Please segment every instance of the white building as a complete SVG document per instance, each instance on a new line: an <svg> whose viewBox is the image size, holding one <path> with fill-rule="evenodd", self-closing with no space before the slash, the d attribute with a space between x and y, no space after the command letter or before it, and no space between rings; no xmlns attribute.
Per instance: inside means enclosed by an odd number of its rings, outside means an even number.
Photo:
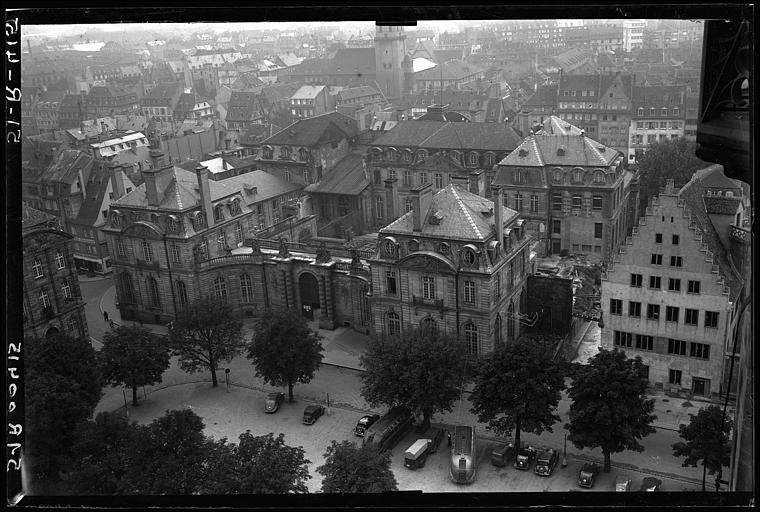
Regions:
<svg viewBox="0 0 760 512"><path fill-rule="evenodd" d="M89 144L96 156L109 160L116 156L121 152L131 150L135 151L139 148L145 147L149 149L149 143L145 135L139 132L128 133L123 136L96 143Z"/></svg>
<svg viewBox="0 0 760 512"><path fill-rule="evenodd" d="M623 47L624 51L629 52L635 49L643 47L643 36L648 22L644 19L635 19L633 20L625 20L623 24Z"/></svg>

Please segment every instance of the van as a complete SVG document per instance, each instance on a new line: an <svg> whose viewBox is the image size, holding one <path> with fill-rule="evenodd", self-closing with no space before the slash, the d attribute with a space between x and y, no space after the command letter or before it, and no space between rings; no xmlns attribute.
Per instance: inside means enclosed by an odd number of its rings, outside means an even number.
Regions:
<svg viewBox="0 0 760 512"><path fill-rule="evenodd" d="M406 407L398 406L392 409L385 415L367 429L364 437L363 446L373 446L379 451L391 450L395 445L406 433L412 424L413 418L410 411Z"/></svg>
<svg viewBox="0 0 760 512"><path fill-rule="evenodd" d="M444 436L444 433L442 429L434 427L430 427L422 436L422 439L426 439L430 441L429 453L435 453L438 447L442 441Z"/></svg>
<svg viewBox="0 0 760 512"><path fill-rule="evenodd" d="M418 439L405 451L404 458L404 465L410 469L417 469L423 467L425 464L426 459L429 453L430 440L426 439Z"/></svg>
<svg viewBox="0 0 760 512"><path fill-rule="evenodd" d="M493 466L500 467L505 467L510 460L514 458L515 452L513 443L504 443L499 445L492 451L491 456L491 462Z"/></svg>

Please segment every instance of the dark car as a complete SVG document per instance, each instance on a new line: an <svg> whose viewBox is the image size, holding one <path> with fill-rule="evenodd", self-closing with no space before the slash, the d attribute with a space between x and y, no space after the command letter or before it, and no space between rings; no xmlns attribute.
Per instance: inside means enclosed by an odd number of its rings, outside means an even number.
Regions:
<svg viewBox="0 0 760 512"><path fill-rule="evenodd" d="M645 477L643 480L639 491L650 492L659 491L662 481L656 478L652 477Z"/></svg>
<svg viewBox="0 0 760 512"><path fill-rule="evenodd" d="M491 455L491 461L492 465L499 467L503 467L507 465L510 460L515 457L515 451L513 443L506 443L498 445L492 452Z"/></svg>
<svg viewBox="0 0 760 512"><path fill-rule="evenodd" d="M314 424L319 417L324 414L325 408L320 405L310 405L305 408L303 416L303 424L310 425Z"/></svg>
<svg viewBox="0 0 760 512"><path fill-rule="evenodd" d="M526 471L529 470L532 463L536 456L536 449L530 446L522 448L517 452L513 466L517 469Z"/></svg>
<svg viewBox="0 0 760 512"><path fill-rule="evenodd" d="M435 453L444 437L444 433L442 429L434 427L431 427L423 433L421 438L430 440L430 445L428 449L429 453Z"/></svg>
<svg viewBox="0 0 760 512"><path fill-rule="evenodd" d="M586 463L582 467L579 473L578 482L579 487L592 488L595 482L596 477L600 471L600 467L596 464L592 464Z"/></svg>
<svg viewBox="0 0 760 512"><path fill-rule="evenodd" d="M615 492L627 492L631 490L631 486L632 482L631 478L626 476L620 475L616 477L615 488Z"/></svg>
<svg viewBox="0 0 760 512"><path fill-rule="evenodd" d="M265 413L273 413L277 411L279 407L284 401L285 397L284 393L280 392L272 392L267 395L265 402Z"/></svg>
<svg viewBox="0 0 760 512"><path fill-rule="evenodd" d="M544 450L537 456L534 471L536 475L543 476L550 476L555 468L559 460L559 452L552 449Z"/></svg>
<svg viewBox="0 0 760 512"><path fill-rule="evenodd" d="M365 415L358 421L356 426L353 432L357 436L364 437L366 430L372 425L380 419L380 415L375 414L373 415Z"/></svg>

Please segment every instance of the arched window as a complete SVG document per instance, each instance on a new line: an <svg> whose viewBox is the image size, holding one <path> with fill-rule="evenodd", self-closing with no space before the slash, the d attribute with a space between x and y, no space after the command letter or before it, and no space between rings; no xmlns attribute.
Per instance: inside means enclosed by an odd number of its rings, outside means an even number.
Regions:
<svg viewBox="0 0 760 512"><path fill-rule="evenodd" d="M384 201L382 196L378 196L374 199L376 199L376 216L378 219L382 219L385 217L384 202Z"/></svg>
<svg viewBox="0 0 760 512"><path fill-rule="evenodd" d="M150 306L157 308L161 308L160 301L160 296L157 283L155 279L150 275L146 280L146 282Z"/></svg>
<svg viewBox="0 0 760 512"><path fill-rule="evenodd" d="M227 301L227 297L226 282L222 276L218 276L214 281L214 292L216 297L222 301L226 303Z"/></svg>
<svg viewBox="0 0 760 512"><path fill-rule="evenodd" d="M135 297L133 284L132 279L130 273L125 272L120 275L121 289L122 293L120 299L122 302L129 303L135 303Z"/></svg>
<svg viewBox="0 0 760 512"><path fill-rule="evenodd" d="M477 326L472 323L466 324L464 329L465 333L465 340L467 352L470 355L476 356L478 353L478 330Z"/></svg>
<svg viewBox="0 0 760 512"><path fill-rule="evenodd" d="M306 161L308 156L308 151L304 148L300 148L299 151L299 160L302 161Z"/></svg>
<svg viewBox="0 0 760 512"><path fill-rule="evenodd" d="M291 151L290 147L286 146L284 146L280 148L280 155L282 159L290 159L291 155Z"/></svg>
<svg viewBox="0 0 760 512"><path fill-rule="evenodd" d="M515 333L514 307L511 301L508 308L508 316L507 335L510 342L513 340Z"/></svg>
<svg viewBox="0 0 760 512"><path fill-rule="evenodd" d="M478 153L474 152L470 152L468 156L469 164L472 166L477 166L479 160L479 156Z"/></svg>
<svg viewBox="0 0 760 512"><path fill-rule="evenodd" d="M500 314L497 314L494 325L495 346L501 345L503 341L502 334L502 319Z"/></svg>
<svg viewBox="0 0 760 512"><path fill-rule="evenodd" d="M412 154L410 150L406 149L404 149L402 154L402 158L404 162L410 162L412 157Z"/></svg>
<svg viewBox="0 0 760 512"><path fill-rule="evenodd" d="M594 175L594 183L597 184L604 184L605 182L605 175L603 171L596 171Z"/></svg>
<svg viewBox="0 0 760 512"><path fill-rule="evenodd" d="M153 259L152 247L151 247L150 243L145 240L142 241L142 246L144 258L146 263L151 263Z"/></svg>
<svg viewBox="0 0 760 512"><path fill-rule="evenodd" d="M239 200L235 198L229 205L229 207L231 215L236 215L241 213L241 209Z"/></svg>
<svg viewBox="0 0 760 512"><path fill-rule="evenodd" d="M578 183L582 182L582 174L581 170L577 169L575 170L574 170L572 174L572 178L573 182Z"/></svg>
<svg viewBox="0 0 760 512"><path fill-rule="evenodd" d="M396 337L400 336L401 330L401 326L400 319L398 314L394 312L389 312L387 316L388 320L388 332L390 337Z"/></svg>
<svg viewBox="0 0 760 512"><path fill-rule="evenodd" d="M58 250L56 250L56 255L55 259L56 263L56 266L58 270L64 269L66 265L65 263L65 259L62 251Z"/></svg>
<svg viewBox="0 0 760 512"><path fill-rule="evenodd" d="M167 229L169 232L173 233L177 232L178 226L177 222L171 216L167 218Z"/></svg>
<svg viewBox="0 0 760 512"><path fill-rule="evenodd" d="M176 289L177 297L179 302L180 308L184 309L188 303L188 298L186 286L184 282L179 279L176 283Z"/></svg>
<svg viewBox="0 0 760 512"><path fill-rule="evenodd" d="M486 153L485 158L485 160L486 166L490 167L494 165L494 154L492 153Z"/></svg>
<svg viewBox="0 0 760 512"><path fill-rule="evenodd" d="M561 182L562 180L562 171L558 169L556 169L553 173L553 180L556 182Z"/></svg>
<svg viewBox="0 0 760 512"><path fill-rule="evenodd" d="M388 148L386 151L386 156L387 160L392 162L396 161L396 150L393 148Z"/></svg>
<svg viewBox="0 0 760 512"><path fill-rule="evenodd" d="M251 278L248 274L242 274L240 278L241 296L242 302L247 303L253 303L253 290Z"/></svg>

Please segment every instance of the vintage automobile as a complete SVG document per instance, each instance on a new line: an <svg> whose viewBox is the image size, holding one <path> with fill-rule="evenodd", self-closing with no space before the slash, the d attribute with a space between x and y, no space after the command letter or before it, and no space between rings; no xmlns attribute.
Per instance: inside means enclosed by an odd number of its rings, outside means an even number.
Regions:
<svg viewBox="0 0 760 512"><path fill-rule="evenodd" d="M325 410L324 406L318 405L310 405L305 408L302 420L303 424L310 425L314 424L319 417L324 414Z"/></svg>
<svg viewBox="0 0 760 512"><path fill-rule="evenodd" d="M639 491L648 492L652 492L659 491L662 481L656 478L652 477L645 477L642 481L641 487L640 487Z"/></svg>
<svg viewBox="0 0 760 512"><path fill-rule="evenodd" d="M492 465L499 467L505 467L511 459L512 460L515 456L515 451L513 443L504 443L499 445L491 452L491 461Z"/></svg>
<svg viewBox="0 0 760 512"><path fill-rule="evenodd" d="M615 488L615 492L627 492L631 490L632 481L631 478L620 475L616 477Z"/></svg>
<svg viewBox="0 0 760 512"><path fill-rule="evenodd" d="M422 435L421 439L426 439L430 441L429 453L435 453L437 450L444 437L444 432L441 428L433 427L429 427Z"/></svg>
<svg viewBox="0 0 760 512"><path fill-rule="evenodd" d="M529 470L532 463L536 456L536 449L530 446L522 446L517 452L513 466L514 468L525 471Z"/></svg>
<svg viewBox="0 0 760 512"><path fill-rule="evenodd" d="M431 441L428 439L418 439L405 451L404 458L404 466L410 469L416 469L424 467L426 459L430 452L430 447Z"/></svg>
<svg viewBox="0 0 760 512"><path fill-rule="evenodd" d="M595 463L591 464L587 463L582 466L580 470L578 480L578 486L586 488L592 488L595 482L596 477L600 471L601 468Z"/></svg>
<svg viewBox="0 0 760 512"><path fill-rule="evenodd" d="M371 415L366 415L359 419L356 426L353 431L354 435L364 437L366 430L376 422L380 419L380 415L376 414Z"/></svg>
<svg viewBox="0 0 760 512"><path fill-rule="evenodd" d="M452 442L450 469L450 475L453 482L459 484L467 484L471 483L475 480L476 470L476 440L474 427L469 426L455 426Z"/></svg>
<svg viewBox="0 0 760 512"><path fill-rule="evenodd" d="M550 476L554 470L559 461L559 453L557 450L549 449L541 452L537 455L534 471L536 475L543 476Z"/></svg>
<svg viewBox="0 0 760 512"><path fill-rule="evenodd" d="M284 402L285 398L284 393L280 392L273 392L268 394L265 400L265 413L273 413L277 411L280 405Z"/></svg>

